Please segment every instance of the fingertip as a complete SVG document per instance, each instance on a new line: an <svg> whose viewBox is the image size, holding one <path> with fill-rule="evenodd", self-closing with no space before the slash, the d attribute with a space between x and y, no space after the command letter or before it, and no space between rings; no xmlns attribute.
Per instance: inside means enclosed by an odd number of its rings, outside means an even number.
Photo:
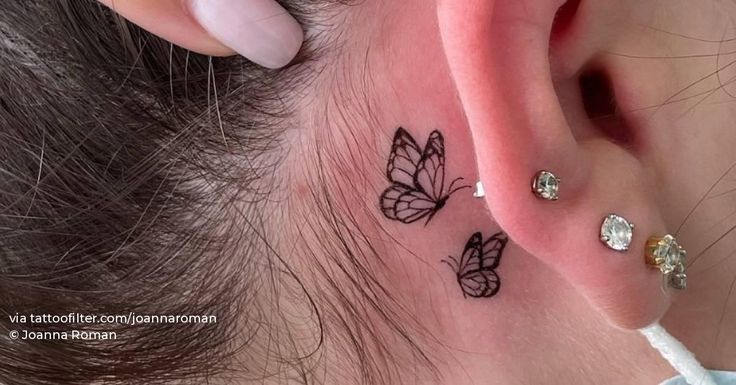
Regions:
<svg viewBox="0 0 736 385"><path fill-rule="evenodd" d="M281 68L289 64L299 52L304 40L304 33L301 26L293 16L274 0L227 0L213 1L191 0L189 4L191 13L204 29L222 43L253 62L267 68L276 69Z"/></svg>

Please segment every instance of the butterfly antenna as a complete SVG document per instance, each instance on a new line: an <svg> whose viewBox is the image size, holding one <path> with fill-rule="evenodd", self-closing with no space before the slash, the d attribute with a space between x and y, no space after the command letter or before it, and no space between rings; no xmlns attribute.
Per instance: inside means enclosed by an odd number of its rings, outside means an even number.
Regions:
<svg viewBox="0 0 736 385"><path fill-rule="evenodd" d="M452 268L454 272L458 270L458 264L454 257L450 256L448 256L448 259L442 259L441 262L446 264ZM451 262L452 260L452 264Z"/></svg>
<svg viewBox="0 0 736 385"><path fill-rule="evenodd" d="M464 180L464 178L460 177L452 181L449 187L448 195L450 195L459 190L467 188L471 188L473 186L467 185L460 186L458 187L453 189L454 184L462 180Z"/></svg>

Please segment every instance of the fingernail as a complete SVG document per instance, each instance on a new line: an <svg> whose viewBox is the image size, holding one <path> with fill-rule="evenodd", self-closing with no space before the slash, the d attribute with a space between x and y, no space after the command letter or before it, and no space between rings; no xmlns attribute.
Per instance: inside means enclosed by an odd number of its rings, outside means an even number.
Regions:
<svg viewBox="0 0 736 385"><path fill-rule="evenodd" d="M303 30L297 21L279 4L274 0L190 0L190 7L192 15L210 34L222 43L255 63L265 67L274 69L283 67L293 60L300 49L304 38Z"/></svg>

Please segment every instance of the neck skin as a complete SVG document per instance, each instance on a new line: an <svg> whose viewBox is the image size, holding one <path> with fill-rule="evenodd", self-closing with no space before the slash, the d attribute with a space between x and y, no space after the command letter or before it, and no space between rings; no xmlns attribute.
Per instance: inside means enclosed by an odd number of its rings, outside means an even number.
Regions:
<svg viewBox="0 0 736 385"><path fill-rule="evenodd" d="M352 43L330 64L358 70L313 91L315 100L328 100L322 112L331 118L326 126L321 114L304 114L303 122L316 130L296 131L290 141L304 147L285 163L296 180L288 198L298 225L287 226L285 241L279 248L317 299L326 328L322 380L328 384L362 383L354 362L365 359L348 346L357 344L367 349L386 383L478 384L547 383L655 384L677 374L636 331L615 329L564 277L510 240L497 271L503 286L493 298L464 298L453 271L440 260L460 254L470 235L479 230L487 237L501 230L484 204L467 189L455 193L425 227L423 220L409 225L387 219L378 208L379 195L389 185L384 170L396 128L403 125L423 148L434 128L445 136L447 180L462 177L472 185L478 176L473 143L444 54L434 6L422 0L373 5L364 3L351 9L356 24L348 37ZM662 193L668 203L668 227L673 232L685 221L677 237L690 253L688 290L674 294L672 305L660 322L692 351L708 369L736 370L736 329L729 327L736 318L736 257L731 256L736 240L728 232L735 223L736 194L728 194L736 172L722 178L735 159L736 132L730 124L735 110L720 93L698 107L693 101L664 108L642 130L668 129L668 140L683 143L677 156L661 157ZM578 17L611 18L600 21L614 24L598 50L648 56L717 51L717 45L664 34L660 31L691 31L694 36L721 36L726 26L723 11L682 1L670 12L631 0L627 2L589 2ZM613 69L613 82L628 87L644 84L637 102L644 106L656 105L713 68L713 60L692 61L642 60L602 55L596 60ZM560 80L557 89L571 126L587 136L589 128L575 84ZM411 336L437 368L436 374L427 371L397 329ZM694 32L689 14L699 14L698 30ZM345 232L342 240L333 240L335 229ZM719 179L709 198L697 204ZM368 272L378 283L367 279L359 272ZM653 24L654 15L664 15L659 23ZM385 294L371 291L379 284ZM350 342L355 335L365 338Z"/></svg>

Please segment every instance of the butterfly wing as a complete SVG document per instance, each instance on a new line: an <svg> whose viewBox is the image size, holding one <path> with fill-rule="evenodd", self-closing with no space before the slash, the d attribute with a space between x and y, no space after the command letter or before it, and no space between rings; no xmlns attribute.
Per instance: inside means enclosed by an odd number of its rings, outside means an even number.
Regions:
<svg viewBox="0 0 736 385"><path fill-rule="evenodd" d="M481 260L482 268L494 269L498 266L505 247L508 241L507 235L503 232L498 232L485 241L482 246L482 255Z"/></svg>
<svg viewBox="0 0 736 385"><path fill-rule="evenodd" d="M387 175L389 180L394 183L409 187L414 186L414 177L417 172L417 167L422 157L422 153L416 142L407 131L400 127L398 128L394 137L392 147L387 166Z"/></svg>
<svg viewBox="0 0 736 385"><path fill-rule="evenodd" d="M436 211L436 203L429 197L421 191L414 190L406 186L397 184L390 187L383 192L381 196L381 208L385 216L391 219L400 221L404 223L412 223L432 214Z"/></svg>
<svg viewBox="0 0 736 385"><path fill-rule="evenodd" d="M474 271L480 270L482 267L482 248L483 244L482 235L480 232L475 232L468 240L466 244L462 255L459 261L457 273L459 277L464 276Z"/></svg>
<svg viewBox="0 0 736 385"><path fill-rule="evenodd" d="M460 261L457 274L458 281L464 294L473 297L490 297L496 294L500 287L500 279L494 270L498 265L505 246L508 240L506 234L502 232L497 233L484 242L481 232L475 232L467 242Z"/></svg>
<svg viewBox="0 0 736 385"><path fill-rule="evenodd" d="M414 174L413 185L419 190L423 192L436 202L440 201L443 197L444 181L444 167L445 159L444 138L440 132L435 129L430 135L421 157L418 161L416 173Z"/></svg>
<svg viewBox="0 0 736 385"><path fill-rule="evenodd" d="M493 269L485 269L466 274L458 279L463 292L465 295L477 298L486 297L491 297L497 293L500 287L500 281L498 276Z"/></svg>

